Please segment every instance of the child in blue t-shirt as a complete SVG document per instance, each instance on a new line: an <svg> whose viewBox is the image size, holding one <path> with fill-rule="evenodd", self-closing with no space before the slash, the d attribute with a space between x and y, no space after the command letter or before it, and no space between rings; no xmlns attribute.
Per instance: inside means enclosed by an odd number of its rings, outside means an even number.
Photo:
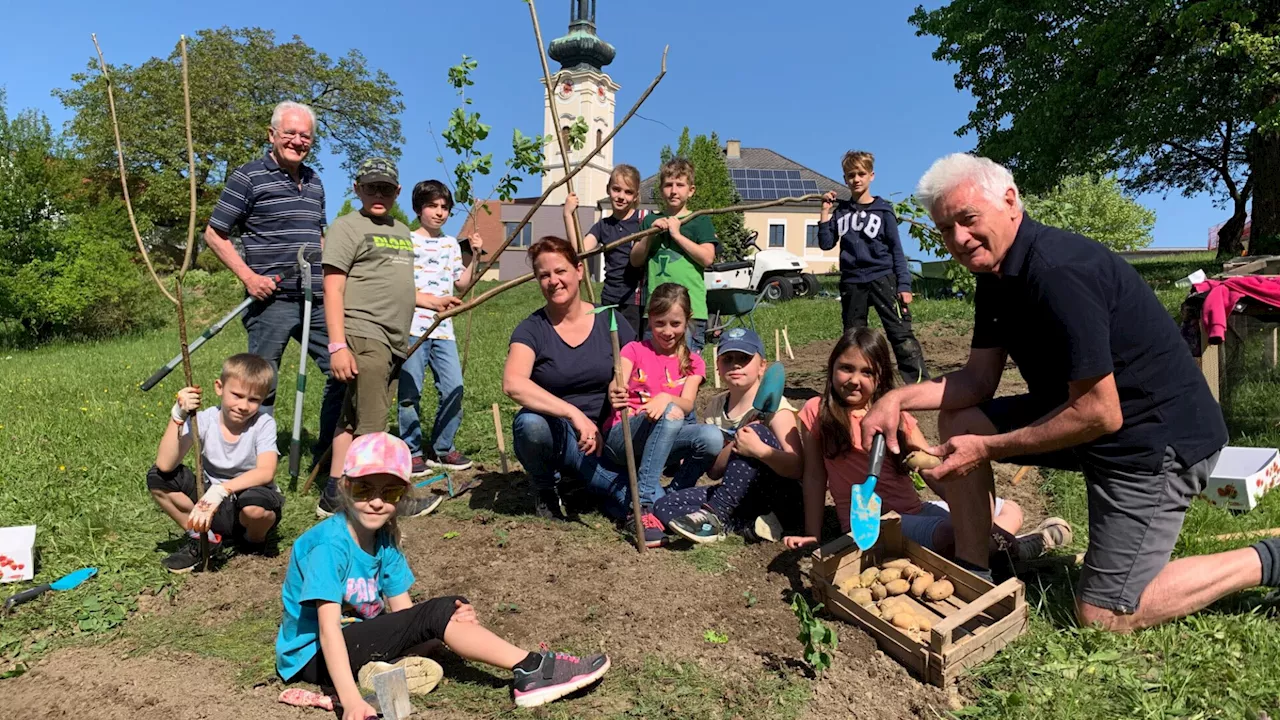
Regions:
<svg viewBox="0 0 1280 720"><path fill-rule="evenodd" d="M277 671L286 682L305 681L337 692L345 720L364 720L378 713L363 700L360 685L371 688L371 676L400 666L405 669L411 693L428 693L443 676L438 664L420 656L429 642L441 641L462 658L512 670L515 701L521 708L549 703L596 681L610 668L609 658L602 654L584 658L547 651L535 653L516 648L479 624L474 608L462 596L439 597L414 605L408 592L415 579L399 546L395 505L408 495L411 469L410 451L403 441L386 433L372 433L356 437L347 453L340 482L341 511L305 532L294 544L282 591L283 619L276 643Z"/></svg>

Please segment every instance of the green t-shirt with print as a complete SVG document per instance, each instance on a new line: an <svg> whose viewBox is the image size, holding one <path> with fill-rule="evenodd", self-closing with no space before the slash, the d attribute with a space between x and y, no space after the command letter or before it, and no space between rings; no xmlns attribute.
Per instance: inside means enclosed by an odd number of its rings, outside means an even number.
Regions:
<svg viewBox="0 0 1280 720"><path fill-rule="evenodd" d="M690 258L668 233L662 232L652 238L647 267L648 292L651 292L663 283L676 283L685 287L690 294L693 319L706 320L708 315L703 267ZM708 216L700 216L681 224L680 234L698 244L718 244L713 223ZM642 221L642 230L650 228L658 218L664 217L661 213L649 213Z"/></svg>
<svg viewBox="0 0 1280 720"><path fill-rule="evenodd" d="M322 260L323 264L345 272L348 276L343 296L345 334L386 343L397 357L406 357L407 340L415 306L414 255L410 229L403 223L387 216L375 220L358 211L338 217L326 231Z"/></svg>

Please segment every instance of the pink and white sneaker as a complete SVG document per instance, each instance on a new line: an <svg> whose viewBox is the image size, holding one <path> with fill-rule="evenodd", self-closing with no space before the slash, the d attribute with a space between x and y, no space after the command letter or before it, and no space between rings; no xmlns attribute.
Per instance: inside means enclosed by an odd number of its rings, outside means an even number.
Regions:
<svg viewBox="0 0 1280 720"><path fill-rule="evenodd" d="M514 696L517 707L536 707L556 700L598 681L610 669L610 661L604 653L581 658L564 653L550 652L544 644L539 667L533 671L525 671L519 668L514 669Z"/></svg>

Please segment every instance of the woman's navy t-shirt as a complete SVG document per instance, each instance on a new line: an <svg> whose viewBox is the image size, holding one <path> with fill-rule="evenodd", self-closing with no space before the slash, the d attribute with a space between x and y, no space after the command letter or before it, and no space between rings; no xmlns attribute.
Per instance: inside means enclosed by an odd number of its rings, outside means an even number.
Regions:
<svg viewBox="0 0 1280 720"><path fill-rule="evenodd" d="M630 254L632 242L605 252L605 277L601 295L602 304L621 306L639 304L639 295L637 291L644 279L646 268L633 266L630 262ZM641 221L644 215L644 211L636 211L627 219L621 220L611 215L604 217L592 226L588 233L595 236L601 245L605 245L640 231Z"/></svg>
<svg viewBox="0 0 1280 720"><path fill-rule="evenodd" d="M535 357L530 379L551 394L570 403L599 425L611 413L607 398L608 386L613 376L612 348L609 329L609 312L596 313L592 331L580 345L572 348L559 336L543 308L536 311L518 325L511 336L511 344L523 344L533 350ZM635 333L625 321L617 324L621 346L636 339Z"/></svg>

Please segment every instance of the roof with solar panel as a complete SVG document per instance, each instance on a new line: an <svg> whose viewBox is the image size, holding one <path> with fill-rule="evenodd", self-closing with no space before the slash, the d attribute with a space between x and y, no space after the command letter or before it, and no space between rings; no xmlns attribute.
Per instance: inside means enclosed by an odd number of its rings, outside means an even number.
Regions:
<svg viewBox="0 0 1280 720"><path fill-rule="evenodd" d="M838 198L847 199L850 193L844 184L816 172L769 149L741 147L736 157L730 152L726 152L726 166L743 202L762 201L814 193L837 192ZM646 200L654 197L654 189L657 183L657 174L643 180L639 196Z"/></svg>

